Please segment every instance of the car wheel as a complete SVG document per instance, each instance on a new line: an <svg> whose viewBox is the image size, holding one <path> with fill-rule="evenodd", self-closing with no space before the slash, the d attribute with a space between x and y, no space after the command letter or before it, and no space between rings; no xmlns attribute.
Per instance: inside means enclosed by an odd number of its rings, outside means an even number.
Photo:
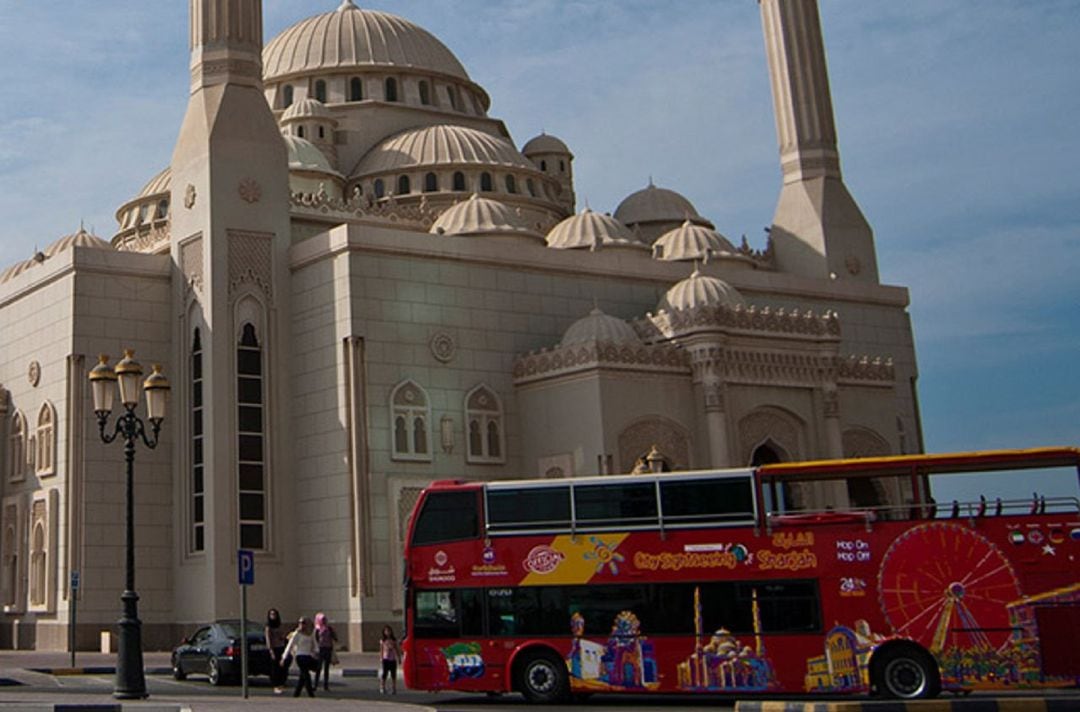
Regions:
<svg viewBox="0 0 1080 712"><path fill-rule="evenodd" d="M186 679L187 675L183 669L180 659L174 655L172 662L172 674L175 680L181 681Z"/></svg>
<svg viewBox="0 0 1080 712"><path fill-rule="evenodd" d="M876 667L875 686L880 693L890 698L907 700L936 697L940 691L940 683L936 664L931 656L918 649L909 647L901 647L884 651L884 658Z"/></svg>
<svg viewBox="0 0 1080 712"><path fill-rule="evenodd" d="M211 657L208 662L208 675L210 683L215 686L219 686L224 684L224 677L220 668L218 661L215 657Z"/></svg>
<svg viewBox="0 0 1080 712"><path fill-rule="evenodd" d="M566 664L563 660L549 653L534 653L528 655L521 665L518 687L529 703L552 703L564 700L569 692L569 688Z"/></svg>

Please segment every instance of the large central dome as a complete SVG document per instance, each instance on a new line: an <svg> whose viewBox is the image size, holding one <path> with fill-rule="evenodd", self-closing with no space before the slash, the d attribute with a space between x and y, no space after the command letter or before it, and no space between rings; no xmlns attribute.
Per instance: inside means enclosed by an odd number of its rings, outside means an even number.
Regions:
<svg viewBox="0 0 1080 712"><path fill-rule="evenodd" d="M463 66L448 48L429 32L406 20L391 14L357 7L352 0L344 0L337 10L306 19L288 28L272 40L263 50L264 80L269 81L294 75L333 69L380 66L392 66L397 68L428 71L471 81Z"/></svg>

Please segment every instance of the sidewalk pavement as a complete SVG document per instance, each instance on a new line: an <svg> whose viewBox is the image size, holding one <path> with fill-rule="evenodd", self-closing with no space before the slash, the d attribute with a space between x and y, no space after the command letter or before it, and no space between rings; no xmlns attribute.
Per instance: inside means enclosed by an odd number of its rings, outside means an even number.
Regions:
<svg viewBox="0 0 1080 712"><path fill-rule="evenodd" d="M331 672L331 690L314 698L271 695L262 680L252 686L248 700L241 697L241 686L227 688L233 695L222 695L220 690L195 686L163 694L156 692L147 700L113 700L110 686L105 686L100 692L65 689L57 682L74 675L111 675L115 672L116 653L78 652L72 668L70 652L0 650L0 711L63 710L67 712L95 711L182 712L230 712L260 708L305 712L316 709L322 712L369 710L376 712L433 712L430 706L385 698L370 700L363 697L374 684L378 668L378 653L338 652L340 663ZM144 671L149 680L155 676L171 676L170 652L145 652ZM399 678L400 697L413 696L405 692Z"/></svg>

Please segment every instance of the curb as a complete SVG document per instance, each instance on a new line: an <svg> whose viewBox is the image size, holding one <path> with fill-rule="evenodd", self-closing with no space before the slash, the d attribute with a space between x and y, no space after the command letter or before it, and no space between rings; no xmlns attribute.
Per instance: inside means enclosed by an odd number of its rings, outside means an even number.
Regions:
<svg viewBox="0 0 1080 712"><path fill-rule="evenodd" d="M736 701L735 712L1076 712L1080 707L1080 696L1046 698L1039 697L979 698L965 698L941 700L889 701L800 702L796 701Z"/></svg>

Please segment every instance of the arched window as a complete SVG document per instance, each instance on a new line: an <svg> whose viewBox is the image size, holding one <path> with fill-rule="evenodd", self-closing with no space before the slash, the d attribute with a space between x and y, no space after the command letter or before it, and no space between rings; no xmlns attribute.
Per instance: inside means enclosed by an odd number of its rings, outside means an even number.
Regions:
<svg viewBox="0 0 1080 712"><path fill-rule="evenodd" d="M467 425L467 463L505 463L501 402L496 394L485 385L479 385L468 393L465 398L465 421Z"/></svg>
<svg viewBox="0 0 1080 712"><path fill-rule="evenodd" d="M249 322L243 324L236 354L237 390L239 533L239 544L241 548L262 550L266 548L266 496L264 412L264 381L263 356L254 325Z"/></svg>
<svg viewBox="0 0 1080 712"><path fill-rule="evenodd" d="M547 172L547 167L546 160L541 160L540 167L543 172Z"/></svg>
<svg viewBox="0 0 1080 712"><path fill-rule="evenodd" d="M149 209L149 205L144 204L139 207L136 225L142 225L146 220L148 215Z"/></svg>
<svg viewBox="0 0 1080 712"><path fill-rule="evenodd" d="M404 195L410 193L411 189L409 176L405 175L401 175L398 179L397 184L397 195Z"/></svg>
<svg viewBox="0 0 1080 712"><path fill-rule="evenodd" d="M376 199L382 199L385 195L385 186L384 182L381 178L375 180L373 186L373 192Z"/></svg>
<svg viewBox="0 0 1080 712"><path fill-rule="evenodd" d="M21 481L25 478L26 455L25 449L26 437L26 428L25 417L17 410L12 416L9 424L8 445L8 481Z"/></svg>
<svg viewBox="0 0 1080 712"><path fill-rule="evenodd" d="M296 127L296 132L298 137L303 138L305 137L305 133L304 128L301 124Z"/></svg>
<svg viewBox="0 0 1080 712"><path fill-rule="evenodd" d="M168 199L162 199L158 202L155 217L156 220L164 219L168 217L169 201Z"/></svg>
<svg viewBox="0 0 1080 712"><path fill-rule="evenodd" d="M565 171L565 161L561 159L560 159L559 163L559 167L560 173L564 173Z"/></svg>
<svg viewBox="0 0 1080 712"><path fill-rule="evenodd" d="M282 108L288 108L294 103L294 87L290 84L286 84L283 89L283 97Z"/></svg>
<svg viewBox="0 0 1080 712"><path fill-rule="evenodd" d="M527 178L526 183L527 189L530 196L536 197L535 186L534 182L532 178Z"/></svg>
<svg viewBox="0 0 1080 712"><path fill-rule="evenodd" d="M3 506L4 521L2 559L2 579L0 579L0 590L2 590L2 604L10 609L16 609L19 594L20 552L16 523L20 516L19 508L13 504Z"/></svg>
<svg viewBox="0 0 1080 712"><path fill-rule="evenodd" d="M406 380L394 388L390 396L391 419L393 426L393 447L392 458L399 460L431 461L429 426L431 419L429 400L426 393L418 384L411 380Z"/></svg>
<svg viewBox="0 0 1080 712"><path fill-rule="evenodd" d="M56 427L55 429L56 415L55 410L51 404L47 402L39 410L36 434L36 452L35 456L36 472L39 476L55 475Z"/></svg>
<svg viewBox="0 0 1080 712"><path fill-rule="evenodd" d="M324 139L325 137L325 127L319 125L318 130L318 138L320 139Z"/></svg>
<svg viewBox="0 0 1080 712"><path fill-rule="evenodd" d="M205 551L205 494L204 415L202 353L200 330L196 328L193 335L190 359L191 438L190 511L190 551L195 552Z"/></svg>
<svg viewBox="0 0 1080 712"><path fill-rule="evenodd" d="M486 172L481 173L481 192L489 192L493 191L493 185L491 173Z"/></svg>
<svg viewBox="0 0 1080 712"><path fill-rule="evenodd" d="M360 77L354 77L350 79L349 88L349 101L363 101L363 83Z"/></svg>
<svg viewBox="0 0 1080 712"><path fill-rule="evenodd" d="M422 105L427 105L431 104L430 89L428 82L422 79L419 83L419 91L420 101Z"/></svg>
<svg viewBox="0 0 1080 712"><path fill-rule="evenodd" d="M512 194L516 194L517 192L516 180L514 176L508 174L505 178L505 183L507 192Z"/></svg>
<svg viewBox="0 0 1080 712"><path fill-rule="evenodd" d="M396 79L392 77L388 77L384 83L384 88L385 100L389 102L394 102L398 101L397 84Z"/></svg>
<svg viewBox="0 0 1080 712"><path fill-rule="evenodd" d="M424 192L433 192L438 191L438 176L433 172L429 172L425 175Z"/></svg>
<svg viewBox="0 0 1080 712"><path fill-rule="evenodd" d="M35 606L42 606L46 604L46 584L47 560L45 522L38 521L34 524L31 540L30 563L30 605Z"/></svg>
<svg viewBox="0 0 1080 712"><path fill-rule="evenodd" d="M327 86L325 81L320 79L315 82L314 93L315 91L315 98L322 103L326 103L327 99Z"/></svg>
<svg viewBox="0 0 1080 712"><path fill-rule="evenodd" d="M465 178L463 172L458 171L453 174L453 190L458 191L462 191L466 190Z"/></svg>

